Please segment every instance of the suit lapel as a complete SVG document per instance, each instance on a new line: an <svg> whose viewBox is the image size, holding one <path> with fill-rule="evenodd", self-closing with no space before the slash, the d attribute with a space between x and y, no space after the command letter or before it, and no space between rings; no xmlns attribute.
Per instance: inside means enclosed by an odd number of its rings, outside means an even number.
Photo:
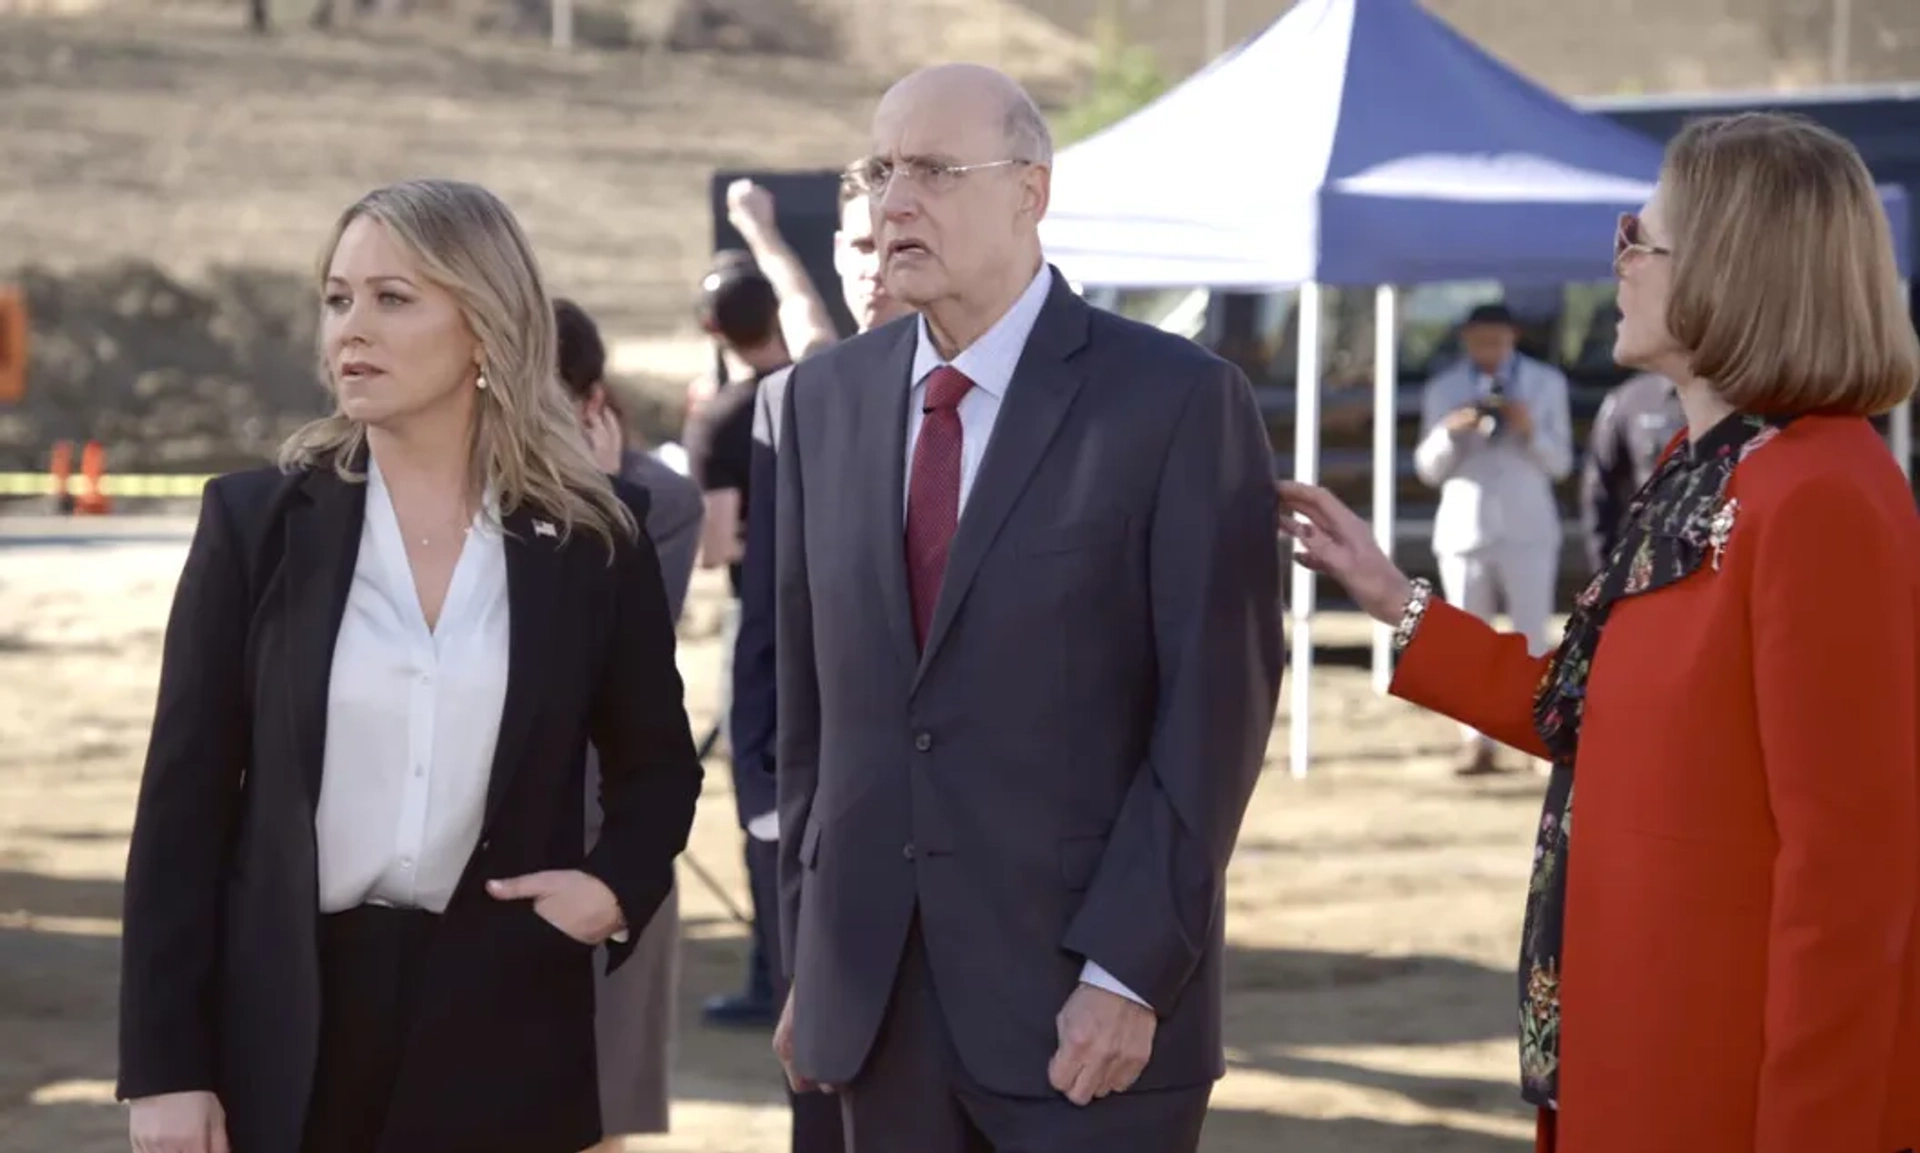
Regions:
<svg viewBox="0 0 1920 1153"><path fill-rule="evenodd" d="M1068 361L1087 341L1089 323L1088 306L1073 293L1056 269L1050 294L1037 319L994 422L992 436L959 521L916 676L916 687L943 641L993 541L1034 473L1084 382L1084 373Z"/></svg>
<svg viewBox="0 0 1920 1153"><path fill-rule="evenodd" d="M326 736L328 703L334 648L356 567L365 513L367 485L344 481L329 469L314 469L299 483L305 499L291 502L285 521L284 566L288 620L286 677L294 748L310 805L318 805Z"/></svg>
<svg viewBox="0 0 1920 1153"><path fill-rule="evenodd" d="M880 611L885 619L904 672L910 672L918 662L907 577L904 540L906 430L912 385L911 374L918 333L917 320L899 324L900 333L862 399L859 438L864 450L862 490L872 504L866 511L865 523L875 526L868 544L876 568L881 596Z"/></svg>
<svg viewBox="0 0 1920 1153"><path fill-rule="evenodd" d="M491 827L537 725L550 681L556 621L564 590L564 564L557 537L536 532L534 514L524 508L506 516L504 545L509 603L509 656L508 681L495 753L489 776L483 827ZM581 542L591 548L599 543L595 537Z"/></svg>

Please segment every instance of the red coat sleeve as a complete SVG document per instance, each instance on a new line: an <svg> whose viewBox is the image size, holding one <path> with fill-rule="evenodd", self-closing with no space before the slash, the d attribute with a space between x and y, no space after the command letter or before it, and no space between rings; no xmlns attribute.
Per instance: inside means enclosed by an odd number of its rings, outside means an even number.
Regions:
<svg viewBox="0 0 1920 1153"><path fill-rule="evenodd" d="M1534 699L1550 658L1531 656L1524 636L1499 632L1474 616L1436 599L1431 600L1413 637L1401 655L1389 691L1395 696L1462 722L1508 746L1542 759L1550 755L1540 740L1533 722Z"/></svg>
<svg viewBox="0 0 1920 1153"><path fill-rule="evenodd" d="M1778 839L1768 948L1763 1061L1757 1096L1756 1153L1870 1153L1878 1147L1900 1007L1903 959L1916 902L1915 845L1920 842L1920 750L1916 750L1916 613L1911 520L1892 521L1851 478L1804 483L1762 522L1752 563L1752 656L1764 771Z"/></svg>

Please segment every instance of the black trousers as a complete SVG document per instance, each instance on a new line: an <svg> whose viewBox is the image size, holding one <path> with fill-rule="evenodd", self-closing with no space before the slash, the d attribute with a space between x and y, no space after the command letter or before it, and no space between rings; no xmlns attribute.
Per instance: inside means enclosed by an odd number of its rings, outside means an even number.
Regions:
<svg viewBox="0 0 1920 1153"><path fill-rule="evenodd" d="M377 1147L405 1052L412 1015L437 916L426 911L367 905L322 917L320 933L321 1025L317 1063L301 1153L367 1153Z"/></svg>
<svg viewBox="0 0 1920 1153"><path fill-rule="evenodd" d="M784 1001L785 987L781 975L784 971L779 954L779 936L778 843L762 841L749 835L745 837L744 860L752 901L751 945L746 993L749 998L762 998L777 1007Z"/></svg>

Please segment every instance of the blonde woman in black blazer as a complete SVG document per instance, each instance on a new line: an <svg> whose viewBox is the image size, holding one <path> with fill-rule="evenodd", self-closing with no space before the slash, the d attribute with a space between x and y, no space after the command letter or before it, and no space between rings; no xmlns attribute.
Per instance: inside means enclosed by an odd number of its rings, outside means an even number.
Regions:
<svg viewBox="0 0 1920 1153"><path fill-rule="evenodd" d="M526 239L504 204L473 185L424 180L377 189L343 214L321 268L322 348L336 411L290 438L278 466L211 482L168 626L158 705L129 857L124 930L120 1084L137 1153L576 1153L599 1140L591 959L604 942L616 967L669 889L700 785L659 566L644 531L646 496L596 468L554 374L554 317ZM589 741L601 754L605 824L592 853L583 851L583 770Z"/></svg>

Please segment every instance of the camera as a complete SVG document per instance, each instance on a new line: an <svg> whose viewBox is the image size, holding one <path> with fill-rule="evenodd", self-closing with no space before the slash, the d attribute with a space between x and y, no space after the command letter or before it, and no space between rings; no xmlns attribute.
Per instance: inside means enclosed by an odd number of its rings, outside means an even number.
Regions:
<svg viewBox="0 0 1920 1153"><path fill-rule="evenodd" d="M1496 437L1504 430L1506 419L1504 397L1494 396L1477 402L1473 407L1480 416L1476 427L1480 434L1490 439Z"/></svg>
<svg viewBox="0 0 1920 1153"><path fill-rule="evenodd" d="M1472 406L1479 416L1476 428L1480 434L1490 439L1497 436L1506 427L1506 399L1504 393L1504 383L1497 377L1483 376L1483 397Z"/></svg>

